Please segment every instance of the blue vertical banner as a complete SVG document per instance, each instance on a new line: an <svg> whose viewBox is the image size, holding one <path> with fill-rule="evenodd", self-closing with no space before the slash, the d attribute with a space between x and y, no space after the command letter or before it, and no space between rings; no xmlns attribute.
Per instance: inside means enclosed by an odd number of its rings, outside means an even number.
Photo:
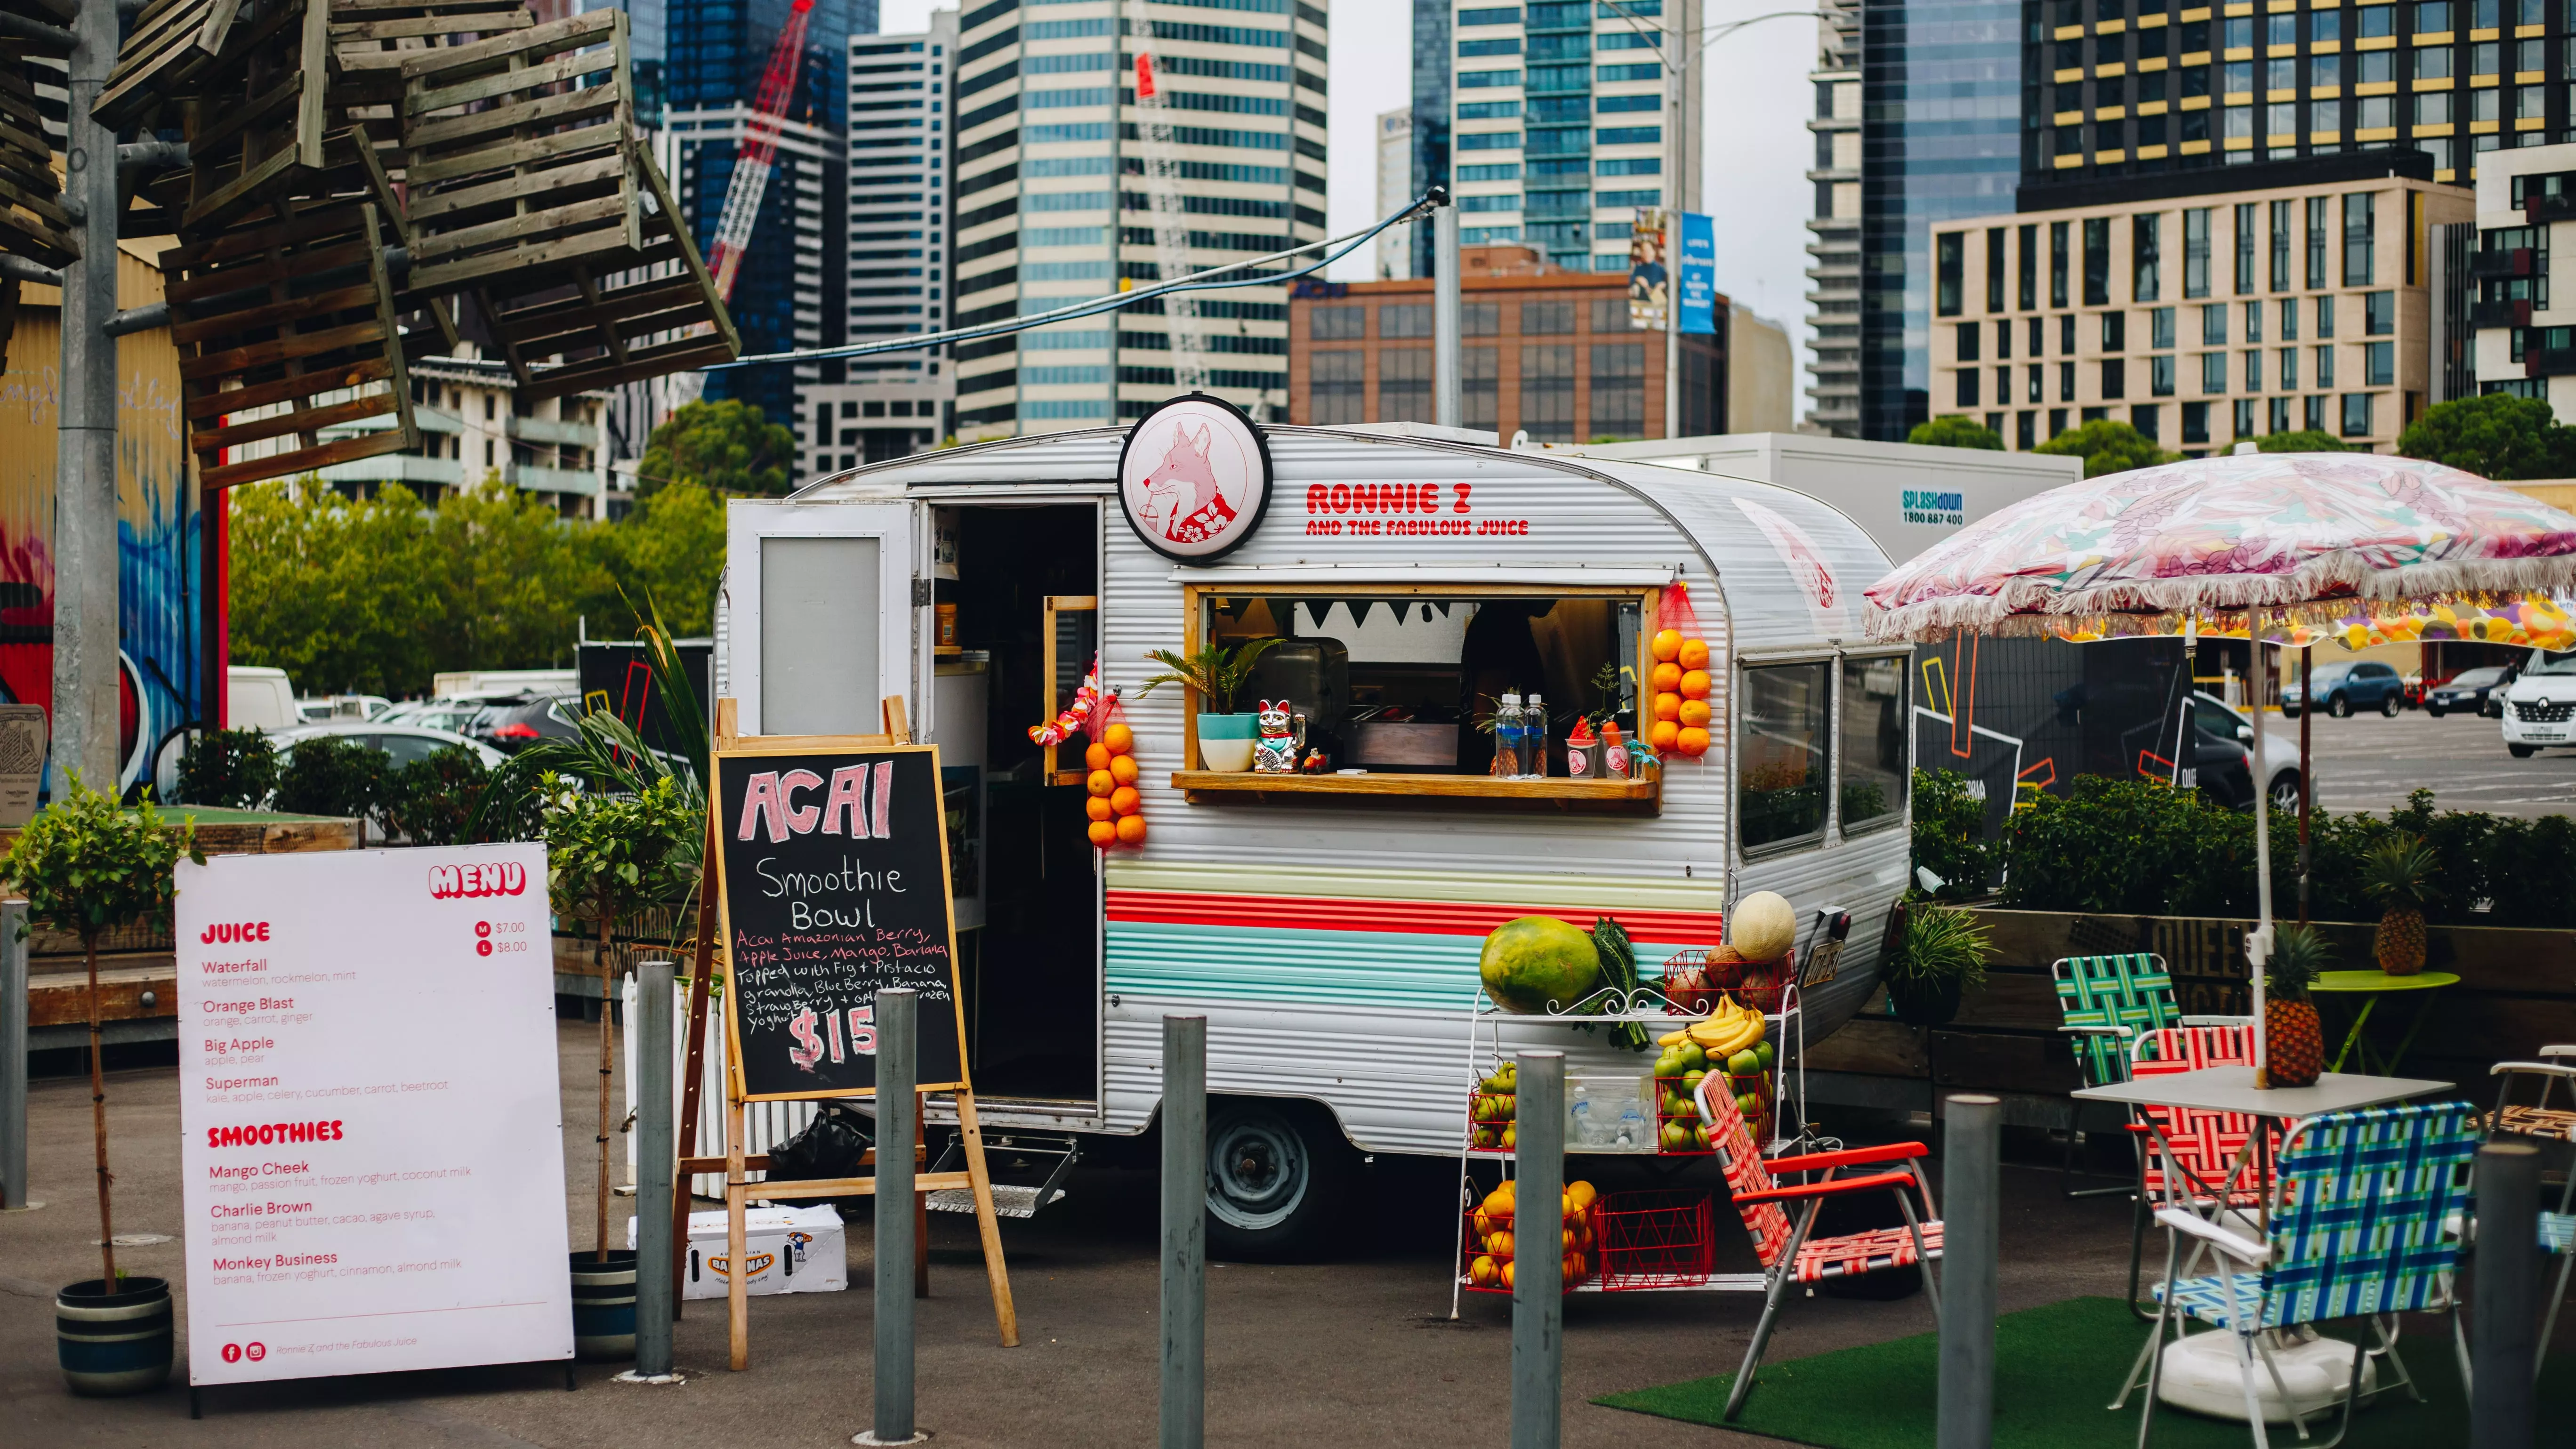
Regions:
<svg viewBox="0 0 2576 1449"><path fill-rule="evenodd" d="M1682 333L1713 334L1715 330L1714 252L1713 217L1703 214L1683 213L1679 215L1678 291L1679 329Z"/></svg>

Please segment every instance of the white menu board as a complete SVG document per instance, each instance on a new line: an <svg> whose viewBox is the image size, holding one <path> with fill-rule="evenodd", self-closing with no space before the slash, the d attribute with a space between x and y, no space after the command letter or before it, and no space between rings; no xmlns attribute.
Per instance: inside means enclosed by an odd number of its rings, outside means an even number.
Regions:
<svg viewBox="0 0 2576 1449"><path fill-rule="evenodd" d="M176 927L190 1378L196 1385L570 1358L574 1355L545 853L541 844L223 857L177 866Z"/></svg>

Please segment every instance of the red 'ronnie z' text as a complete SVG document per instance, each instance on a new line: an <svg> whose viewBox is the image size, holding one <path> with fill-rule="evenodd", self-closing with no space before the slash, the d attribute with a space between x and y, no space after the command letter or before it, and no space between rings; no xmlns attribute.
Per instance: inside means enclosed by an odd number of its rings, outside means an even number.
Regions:
<svg viewBox="0 0 2576 1449"><path fill-rule="evenodd" d="M472 898L521 895L527 889L527 874L523 864L505 861L482 864L433 866L429 872L429 889L434 899Z"/></svg>
<svg viewBox="0 0 2576 1449"><path fill-rule="evenodd" d="M338 1119L313 1121L270 1123L208 1128L208 1147L217 1148L336 1141L343 1139L343 1122Z"/></svg>
<svg viewBox="0 0 2576 1449"><path fill-rule="evenodd" d="M747 843L758 839L763 831L775 843L815 832L859 838L891 838L891 759L835 768L828 782L810 770L769 771L748 775L736 838ZM799 792L824 790L822 804L797 803Z"/></svg>

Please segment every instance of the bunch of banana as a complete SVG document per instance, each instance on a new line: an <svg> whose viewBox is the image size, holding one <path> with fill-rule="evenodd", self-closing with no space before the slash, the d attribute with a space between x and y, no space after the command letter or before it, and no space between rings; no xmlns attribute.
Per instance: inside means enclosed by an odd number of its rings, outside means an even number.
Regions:
<svg viewBox="0 0 2576 1449"><path fill-rule="evenodd" d="M1707 1017L1658 1039L1661 1045L1676 1046L1686 1041L1701 1048L1713 1065L1752 1047L1763 1039L1767 1025L1763 1014L1742 1006L1730 996L1723 996Z"/></svg>

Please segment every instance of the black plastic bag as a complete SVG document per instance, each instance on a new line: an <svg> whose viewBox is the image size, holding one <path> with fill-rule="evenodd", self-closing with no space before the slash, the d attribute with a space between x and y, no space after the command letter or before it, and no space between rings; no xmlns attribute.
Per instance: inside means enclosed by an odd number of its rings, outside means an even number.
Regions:
<svg viewBox="0 0 2576 1449"><path fill-rule="evenodd" d="M851 1106L834 1100L820 1103L813 1119L804 1128L769 1153L768 1178L781 1181L808 1181L858 1176L862 1156L872 1147L872 1122Z"/></svg>

